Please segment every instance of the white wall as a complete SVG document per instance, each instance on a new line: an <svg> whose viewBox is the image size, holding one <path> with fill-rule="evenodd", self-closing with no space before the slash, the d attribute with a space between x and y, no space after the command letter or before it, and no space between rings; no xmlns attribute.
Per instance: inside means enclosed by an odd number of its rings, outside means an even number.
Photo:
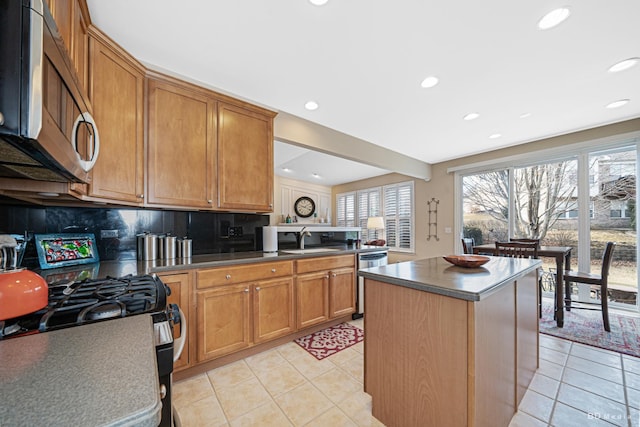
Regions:
<svg viewBox="0 0 640 427"><path fill-rule="evenodd" d="M270 225L275 225L279 223L284 223L284 219L288 214L292 217L295 215L294 206L295 201L300 197L304 196L309 197L313 200L316 206L317 218L312 217L308 218L298 218L298 222L302 224L307 223L320 222L320 218L325 218L327 214L331 215L332 207L331 187L314 184L290 179L274 175L274 212L270 216Z"/></svg>

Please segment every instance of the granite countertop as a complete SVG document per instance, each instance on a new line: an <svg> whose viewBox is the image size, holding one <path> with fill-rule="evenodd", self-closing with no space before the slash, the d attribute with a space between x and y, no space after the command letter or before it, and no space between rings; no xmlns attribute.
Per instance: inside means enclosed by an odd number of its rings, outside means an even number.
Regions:
<svg viewBox="0 0 640 427"><path fill-rule="evenodd" d="M335 251L321 252L295 253L288 253L283 250L272 253L267 253L259 251L226 253L195 255L188 259L177 258L170 260L159 259L150 261L124 260L110 261L103 261L93 264L88 264L45 270L35 269L34 271L43 277L49 284L61 280L80 280L86 278L94 279L108 277L121 277L130 274L134 275L204 268L212 268L230 265L301 259L312 257L331 256L387 250L387 247L373 246L350 247L342 246L331 247Z"/></svg>
<svg viewBox="0 0 640 427"><path fill-rule="evenodd" d="M0 341L0 425L29 425L66 426L74 425L127 426L157 426L161 419L161 407L152 320L150 315L139 315Z"/></svg>
<svg viewBox="0 0 640 427"><path fill-rule="evenodd" d="M479 301L504 285L511 282L537 268L541 265L541 260L500 257L489 257L490 261L480 267L474 268L465 268L452 265L440 257L392 264L361 270L357 274L366 278L433 293L471 301Z"/></svg>

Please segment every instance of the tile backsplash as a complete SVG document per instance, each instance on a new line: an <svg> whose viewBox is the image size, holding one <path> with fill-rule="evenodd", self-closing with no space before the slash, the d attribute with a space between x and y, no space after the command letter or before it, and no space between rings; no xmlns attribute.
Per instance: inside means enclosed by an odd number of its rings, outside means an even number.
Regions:
<svg viewBox="0 0 640 427"><path fill-rule="evenodd" d="M0 233L27 235L31 238L34 233L91 233L95 234L100 260L123 260L136 258L136 235L146 231L157 234L169 233L178 237L187 237L192 239L192 255L228 252L240 252L261 250L261 240L255 236L261 232L261 227L269 223L269 215L157 210L126 208L81 208L32 206L7 204L0 206ZM22 264L28 266L38 262L32 242L28 248Z"/></svg>

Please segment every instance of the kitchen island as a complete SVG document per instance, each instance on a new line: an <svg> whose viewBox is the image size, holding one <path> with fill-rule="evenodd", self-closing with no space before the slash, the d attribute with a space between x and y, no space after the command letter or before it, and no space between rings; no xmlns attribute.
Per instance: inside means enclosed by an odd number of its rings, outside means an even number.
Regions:
<svg viewBox="0 0 640 427"><path fill-rule="evenodd" d="M508 426L538 366L538 307L537 274L540 260L490 257L490 261L477 269L453 266L441 258L433 258L367 269L358 273L365 278L365 391L372 396L372 414L387 426Z"/></svg>

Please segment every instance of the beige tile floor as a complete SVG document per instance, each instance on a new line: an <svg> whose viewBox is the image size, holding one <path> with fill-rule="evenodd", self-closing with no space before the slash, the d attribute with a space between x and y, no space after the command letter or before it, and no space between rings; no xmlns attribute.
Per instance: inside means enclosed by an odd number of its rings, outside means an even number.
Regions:
<svg viewBox="0 0 640 427"><path fill-rule="evenodd" d="M216 426L257 426L262 427L307 426L324 427L357 426L383 426L371 414L371 397L363 392L363 342L319 362L292 342L174 384L173 401L183 427ZM611 426L640 427L640 359L540 334L540 367L509 427L554 426L560 427ZM362 319L351 323L363 328Z"/></svg>

